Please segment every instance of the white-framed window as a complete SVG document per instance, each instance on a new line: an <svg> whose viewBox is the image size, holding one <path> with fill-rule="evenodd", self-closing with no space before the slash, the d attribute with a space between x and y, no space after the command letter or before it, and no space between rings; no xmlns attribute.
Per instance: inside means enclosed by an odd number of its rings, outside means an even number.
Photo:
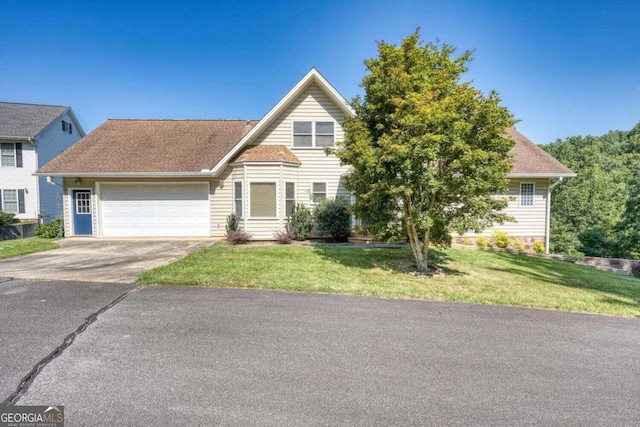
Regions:
<svg viewBox="0 0 640 427"><path fill-rule="evenodd" d="M313 182L311 185L311 197L313 202L316 203L322 200L327 199L327 182Z"/></svg>
<svg viewBox="0 0 640 427"><path fill-rule="evenodd" d="M13 189L6 189L2 191L2 202L0 205L4 212L8 213L19 214L19 208L18 191Z"/></svg>
<svg viewBox="0 0 640 427"><path fill-rule="evenodd" d="M250 217L255 218L273 218L277 217L277 184L274 182L251 182L249 186L250 191L249 195L250 201Z"/></svg>
<svg viewBox="0 0 640 427"><path fill-rule="evenodd" d="M234 214L241 218L243 217L243 200L242 181L234 181Z"/></svg>
<svg viewBox="0 0 640 427"><path fill-rule="evenodd" d="M5 166L3 167L10 166L12 167L16 166L16 152L14 143L0 143L0 166Z"/></svg>
<svg viewBox="0 0 640 427"><path fill-rule="evenodd" d="M535 183L530 182L526 183L524 182L520 184L520 207L530 207L534 206Z"/></svg>
<svg viewBox="0 0 640 427"><path fill-rule="evenodd" d="M80 192L79 190L76 194L76 214L91 214L91 191L86 191Z"/></svg>
<svg viewBox="0 0 640 427"><path fill-rule="evenodd" d="M285 182L285 216L289 217L292 213L295 202L295 192L296 186L295 182Z"/></svg>
<svg viewBox="0 0 640 427"><path fill-rule="evenodd" d="M314 148L335 147L335 122L331 121L294 121L293 125L292 146L296 148Z"/></svg>

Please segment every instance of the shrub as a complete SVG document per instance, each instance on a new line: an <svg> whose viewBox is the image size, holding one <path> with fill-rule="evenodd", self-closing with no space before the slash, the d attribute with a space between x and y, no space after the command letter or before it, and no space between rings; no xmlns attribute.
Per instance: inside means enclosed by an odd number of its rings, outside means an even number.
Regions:
<svg viewBox="0 0 640 427"><path fill-rule="evenodd" d="M63 223L62 219L57 219L50 222L41 224L36 228L35 233L38 237L45 238L59 238L63 237L64 230Z"/></svg>
<svg viewBox="0 0 640 427"><path fill-rule="evenodd" d="M507 248L509 244L509 237L507 232L506 231L498 230L494 230L492 234L492 238L493 242L498 248L502 248L503 249Z"/></svg>
<svg viewBox="0 0 640 427"><path fill-rule="evenodd" d="M471 246L472 244L472 240L469 238L465 238L462 240L462 244L466 246Z"/></svg>
<svg viewBox="0 0 640 427"><path fill-rule="evenodd" d="M231 213L228 217L227 215L226 224L226 232L227 236L231 236L234 232L238 230L240 219L235 213Z"/></svg>
<svg viewBox="0 0 640 427"><path fill-rule="evenodd" d="M523 251L525 250L525 246L523 242L520 239L516 238L512 238L511 243L514 249L515 249L522 252Z"/></svg>
<svg viewBox="0 0 640 427"><path fill-rule="evenodd" d="M477 246L481 248L485 248L488 246L488 242L485 236L480 236L475 239L475 241Z"/></svg>
<svg viewBox="0 0 640 427"><path fill-rule="evenodd" d="M245 244L249 241L252 236L252 235L248 233L241 229L238 229L234 231L229 235L228 235L227 239L231 245Z"/></svg>
<svg viewBox="0 0 640 427"><path fill-rule="evenodd" d="M285 225L285 226L283 230L277 231L274 233L274 237L276 241L280 244L291 244L291 243L295 238L296 237L290 225L289 224Z"/></svg>
<svg viewBox="0 0 640 427"><path fill-rule="evenodd" d="M545 247L543 242L541 241L537 241L533 243L533 250L538 254L544 254L545 250Z"/></svg>
<svg viewBox="0 0 640 427"><path fill-rule="evenodd" d="M7 212L0 211L0 226L2 226L10 224L13 222L15 214L11 213L5 213Z"/></svg>
<svg viewBox="0 0 640 427"><path fill-rule="evenodd" d="M315 209L315 215L318 233L322 236L328 236L335 241L345 241L349 235L351 230L351 215L349 212L347 202L343 199L339 198L334 200L322 200Z"/></svg>
<svg viewBox="0 0 640 427"><path fill-rule="evenodd" d="M296 240L303 241L311 230L313 225L313 218L310 209L301 203L295 203L293 207L292 212L288 219L288 225Z"/></svg>

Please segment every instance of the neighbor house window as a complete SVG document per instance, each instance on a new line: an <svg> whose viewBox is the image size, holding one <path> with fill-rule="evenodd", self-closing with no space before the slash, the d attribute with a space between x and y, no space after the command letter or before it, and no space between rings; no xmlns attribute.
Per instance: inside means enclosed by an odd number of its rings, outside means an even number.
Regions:
<svg viewBox="0 0 640 427"><path fill-rule="evenodd" d="M285 214L288 218L292 213L295 202L295 182L287 182L285 185Z"/></svg>
<svg viewBox="0 0 640 427"><path fill-rule="evenodd" d="M318 202L327 198L327 183L325 182L316 182L312 183L312 201L314 202Z"/></svg>
<svg viewBox="0 0 640 427"><path fill-rule="evenodd" d="M520 206L525 207L529 207L534 206L534 183L521 183L520 188Z"/></svg>
<svg viewBox="0 0 640 427"><path fill-rule="evenodd" d="M18 190L10 190L6 189L2 191L3 198L2 196L2 210L7 213L19 214L18 205Z"/></svg>
<svg viewBox="0 0 640 427"><path fill-rule="evenodd" d="M276 183L254 182L250 184L250 217L277 217L277 206L276 202L277 198Z"/></svg>
<svg viewBox="0 0 640 427"><path fill-rule="evenodd" d="M234 212L238 217L243 218L243 203L242 184L241 180L234 182Z"/></svg>
<svg viewBox="0 0 640 427"><path fill-rule="evenodd" d="M2 143L0 149L0 166L14 166L19 168L23 167L22 143Z"/></svg>
<svg viewBox="0 0 640 427"><path fill-rule="evenodd" d="M72 124L63 120L62 121L62 130L67 133L72 134Z"/></svg>
<svg viewBox="0 0 640 427"><path fill-rule="evenodd" d="M293 147L331 147L335 146L335 123L331 121L293 121Z"/></svg>

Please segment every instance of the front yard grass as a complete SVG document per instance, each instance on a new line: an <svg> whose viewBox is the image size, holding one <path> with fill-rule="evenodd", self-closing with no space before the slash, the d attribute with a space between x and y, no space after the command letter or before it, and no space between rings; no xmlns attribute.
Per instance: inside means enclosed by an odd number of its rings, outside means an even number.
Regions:
<svg viewBox="0 0 640 427"><path fill-rule="evenodd" d="M433 250L431 259L447 273L442 277L429 278L406 274L412 269L413 261L410 249L373 248L340 246L249 246L215 246L198 251L174 263L148 271L139 276L138 283L153 284L274 289L290 291L350 294L392 298L408 298L531 307L640 317L640 280L552 259L506 253L464 249Z"/></svg>
<svg viewBox="0 0 640 427"><path fill-rule="evenodd" d="M36 237L32 238L0 241L0 259L14 257L47 250L55 249L59 247L52 239L46 239Z"/></svg>

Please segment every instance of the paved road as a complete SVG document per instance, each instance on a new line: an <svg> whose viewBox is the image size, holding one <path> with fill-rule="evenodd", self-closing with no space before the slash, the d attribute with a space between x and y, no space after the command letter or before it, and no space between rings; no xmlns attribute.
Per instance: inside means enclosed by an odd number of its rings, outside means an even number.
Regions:
<svg viewBox="0 0 640 427"><path fill-rule="evenodd" d="M38 362L47 356L62 343L65 338L83 324L89 316L135 286L123 284L49 281L14 280L0 278L0 403L16 391L20 382Z"/></svg>
<svg viewBox="0 0 640 427"><path fill-rule="evenodd" d="M199 248L210 245L216 240L211 239L169 240L152 239L148 240L134 240L122 239L114 240L87 238L68 238L59 241L60 248L56 250L41 252L25 256L0 260L0 276L6 277L54 280L70 280L106 282L132 283L141 272L176 260Z"/></svg>
<svg viewBox="0 0 640 427"><path fill-rule="evenodd" d="M103 314L62 355L49 363L18 404L64 404L69 425L257 425L410 425L414 424L495 425L639 425L640 421L640 320L634 319L493 306L326 295L313 295L253 290L164 287L141 288Z"/></svg>

